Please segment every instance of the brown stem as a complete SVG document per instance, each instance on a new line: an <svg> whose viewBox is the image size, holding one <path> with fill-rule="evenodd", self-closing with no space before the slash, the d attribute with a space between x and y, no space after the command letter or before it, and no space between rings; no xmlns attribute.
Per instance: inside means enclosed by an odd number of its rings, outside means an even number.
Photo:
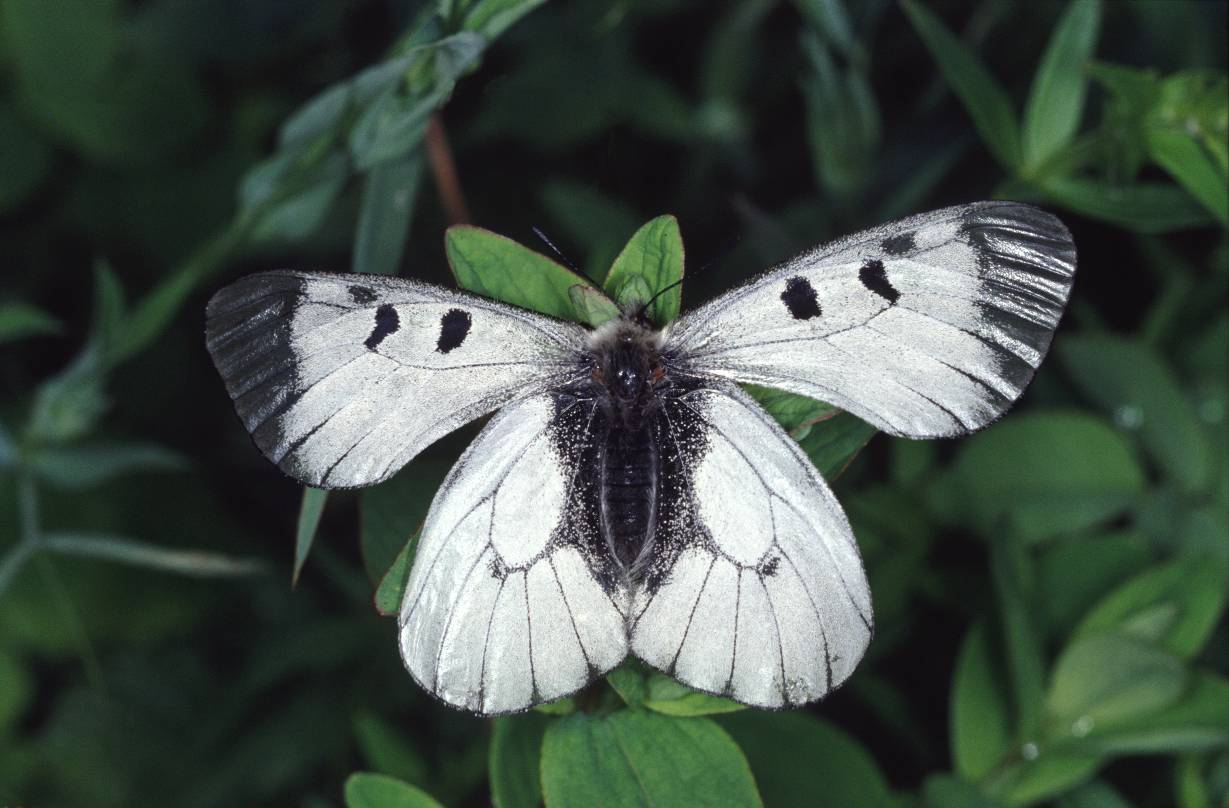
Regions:
<svg viewBox="0 0 1229 808"><path fill-rule="evenodd" d="M470 219L446 133L439 113L433 113L428 120L425 136L425 145L427 156L439 195L450 224L467 224Z"/></svg>

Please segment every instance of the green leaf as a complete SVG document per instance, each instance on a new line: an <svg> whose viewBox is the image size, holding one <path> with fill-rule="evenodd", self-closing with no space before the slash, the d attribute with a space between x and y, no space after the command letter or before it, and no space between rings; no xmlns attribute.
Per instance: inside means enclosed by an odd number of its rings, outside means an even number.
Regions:
<svg viewBox="0 0 1229 808"><path fill-rule="evenodd" d="M1193 406L1183 393L1173 370L1153 349L1137 340L1107 335L1073 335L1058 345L1058 353L1075 387L1114 417L1119 425L1138 432L1141 443L1166 473L1188 489L1200 489L1210 476L1212 460L1208 437L1199 422Z"/></svg>
<svg viewBox="0 0 1229 808"><path fill-rule="evenodd" d="M668 715L680 717L690 717L735 712L745 709L744 705L726 698L707 694L693 690L660 672L652 672L647 679L647 690L643 703L646 708Z"/></svg>
<svg viewBox="0 0 1229 808"><path fill-rule="evenodd" d="M62 324L55 318L32 305L18 302L0 304L0 344L14 341L33 336L60 333Z"/></svg>
<svg viewBox="0 0 1229 808"><path fill-rule="evenodd" d="M1158 710L1138 713L1096 723L1087 734L1065 742L1073 748L1100 754L1148 754L1182 752L1224 747L1229 744L1229 680L1213 673L1197 672L1191 676L1188 686L1180 699ZM1148 698L1155 698L1155 694L1148 694Z"/></svg>
<svg viewBox="0 0 1229 808"><path fill-rule="evenodd" d="M947 473L937 481L930 494L937 513L952 521L970 525L987 535L1002 533L1004 518L1022 538L1035 540L1087 528L1119 513L1136 500L1144 486L1144 475L1133 452L1121 435L1099 419L1087 414L1058 410L1034 410L1008 419L964 441Z"/></svg>
<svg viewBox="0 0 1229 808"><path fill-rule="evenodd" d="M390 275L397 274L409 232L414 203L422 173L423 157L416 151L405 156L387 161L372 168L365 181L354 245L353 272Z"/></svg>
<svg viewBox="0 0 1229 808"><path fill-rule="evenodd" d="M648 312L651 320L660 328L677 318L681 304L681 285L664 292L670 286L682 280L684 269L684 250L677 220L674 216L664 215L651 220L637 230L615 260L604 282L604 290L621 308L647 303L653 296L658 295Z"/></svg>
<svg viewBox="0 0 1229 808"><path fill-rule="evenodd" d="M956 662L951 701L951 733L952 755L955 771L966 780L979 781L999 766L1012 750L1014 737L1009 696L1003 686L1006 674L992 644L986 621L978 621L967 634Z"/></svg>
<svg viewBox="0 0 1229 808"><path fill-rule="evenodd" d="M314 541L329 492L325 490L304 486L297 526L292 578L292 583L297 583L300 574Z"/></svg>
<svg viewBox="0 0 1229 808"><path fill-rule="evenodd" d="M616 692L628 707L641 707L648 696L648 680L649 671L640 661L634 658L629 658L620 665L606 675L606 681Z"/></svg>
<svg viewBox="0 0 1229 808"><path fill-rule="evenodd" d="M543 4L546 0L479 0L466 11L463 24L464 30L479 33L488 41L493 40L521 18Z"/></svg>
<svg viewBox="0 0 1229 808"><path fill-rule="evenodd" d="M1039 167L1069 144L1077 131L1083 111L1088 81L1085 66L1092 56L1099 34L1102 8L1099 0L1076 0L1068 5L1057 25L1035 75L1031 92L1025 107L1022 137L1023 158L1025 167Z"/></svg>
<svg viewBox="0 0 1229 808"><path fill-rule="evenodd" d="M140 443L99 442L95 443L45 447L34 456L33 465L37 475L51 485L70 490L77 490L98 486L118 477L139 472L164 471L184 471L189 467L188 460L178 453L156 444Z"/></svg>
<svg viewBox="0 0 1229 808"><path fill-rule="evenodd" d="M772 388L748 384L743 387L779 424L797 440L807 436L811 426L834 416L841 411L829 404L802 396Z"/></svg>
<svg viewBox="0 0 1229 808"><path fill-rule="evenodd" d="M1031 742L1040 728L1044 688L1044 662L1041 638L1033 618L1032 595L1033 574L1030 559L1019 538L1008 533L992 536L990 550L990 570L998 605L1008 677L1012 692L1018 736L1022 742Z"/></svg>
<svg viewBox="0 0 1229 808"><path fill-rule="evenodd" d="M1199 554L1155 566L1127 581L1099 602L1082 621L1074 635L1078 637L1112 631L1150 642L1182 658L1190 658L1199 653L1217 625L1229 599L1229 568L1224 559Z"/></svg>
<svg viewBox="0 0 1229 808"><path fill-rule="evenodd" d="M381 83L393 79L359 114L348 134L348 148L357 170L364 171L385 161L402 158L417 146L423 137L429 115L446 102L460 76L477 62L486 45L484 37L471 32L462 32L433 43L417 46L406 53L404 67L398 70L402 60L394 60L378 78Z"/></svg>
<svg viewBox="0 0 1229 808"><path fill-rule="evenodd" d="M989 73L973 51L949 31L943 23L924 5L916 0L904 0L903 7L912 24L938 65L948 84L963 103L982 139L995 157L1010 172L1021 164L1020 132L1015 111L1007 93Z"/></svg>
<svg viewBox="0 0 1229 808"><path fill-rule="evenodd" d="M991 780L989 790L1006 804L1014 806L1028 806L1062 793L1090 779L1105 762L1101 755L1065 752L1045 751L1038 756L1035 747L1028 747L1028 756L1025 760L1009 767Z"/></svg>
<svg viewBox="0 0 1229 808"><path fill-rule="evenodd" d="M536 808L541 802L540 772L543 740L551 719L540 713L530 712L495 719L489 754L489 774L492 804L497 808Z"/></svg>
<svg viewBox="0 0 1229 808"><path fill-rule="evenodd" d="M812 426L799 440L799 444L825 479L831 481L841 474L876 433L876 428L847 412L840 412Z"/></svg>
<svg viewBox="0 0 1229 808"><path fill-rule="evenodd" d="M1169 184L1145 182L1123 185L1092 179L1054 177L1043 180L1041 188L1050 200L1075 212L1141 233L1157 234L1205 226L1213 221L1211 215L1182 189Z"/></svg>
<svg viewBox="0 0 1229 808"><path fill-rule="evenodd" d="M559 719L547 729L542 754L542 785L546 804L552 808L601 806L688 805L756 806L762 804L747 762L737 745L721 727L706 718L673 718L642 710L622 709L600 718L579 712Z"/></svg>
<svg viewBox="0 0 1229 808"><path fill-rule="evenodd" d="M103 560L195 577L234 577L261 574L267 571L265 563L257 559L237 557L197 550L175 549L122 537L100 534L88 534L64 532L51 532L42 535L39 545L42 549L61 554Z"/></svg>
<svg viewBox="0 0 1229 808"><path fill-rule="evenodd" d="M871 756L860 744L837 727L801 712L783 712L743 711L717 719L745 751L766 806L806 805L821 808L851 806L862 808L887 808L898 805L885 779Z"/></svg>
<svg viewBox="0 0 1229 808"><path fill-rule="evenodd" d="M1079 735L1100 723L1112 724L1115 720L1154 712L1177 702L1188 683L1188 673L1179 659L1145 642L1113 633L1099 633L1077 637L1061 653L1055 664L1047 700L1047 709L1056 725Z"/></svg>
<svg viewBox="0 0 1229 808"><path fill-rule="evenodd" d="M373 585L381 582L402 550L421 527L434 496L451 467L451 463L417 458L387 481L362 490L359 495L360 543L364 566Z"/></svg>
<svg viewBox="0 0 1229 808"><path fill-rule="evenodd" d="M378 583L373 601L377 613L383 616L392 616L398 613L411 570L420 533L416 531L404 545Z"/></svg>
<svg viewBox="0 0 1229 808"><path fill-rule="evenodd" d="M592 327L596 327L607 321L617 318L620 314L620 310L601 289L587 285L577 284L569 288L569 296L578 320Z"/></svg>
<svg viewBox="0 0 1229 808"><path fill-rule="evenodd" d="M880 145L881 125L879 108L865 73L856 66L838 67L829 50L815 34L803 33L802 44L810 68L802 81L803 98L806 105L806 125L812 160L820 186L836 195L849 195L859 190L867 181Z"/></svg>
<svg viewBox="0 0 1229 808"><path fill-rule="evenodd" d="M460 225L448 228L445 238L445 249L450 266L459 286L468 291L562 319L581 319L572 301L571 288L577 285L596 289L588 280L550 259L507 238L477 227Z"/></svg>
<svg viewBox="0 0 1229 808"><path fill-rule="evenodd" d="M1226 178L1196 140L1184 131L1166 128L1151 127L1146 130L1145 139L1150 157L1176 179L1181 186L1196 199L1223 224L1229 224L1229 194L1225 194Z"/></svg>
<svg viewBox="0 0 1229 808"><path fill-rule="evenodd" d="M386 775L359 772L351 775L346 781L344 788L344 799L346 808L442 808L439 803L423 791Z"/></svg>
<svg viewBox="0 0 1229 808"><path fill-rule="evenodd" d="M352 722L354 732L364 763L377 773L389 776L408 783L424 783L428 779L429 769L422 757L389 722L370 710L362 710L355 715Z"/></svg>

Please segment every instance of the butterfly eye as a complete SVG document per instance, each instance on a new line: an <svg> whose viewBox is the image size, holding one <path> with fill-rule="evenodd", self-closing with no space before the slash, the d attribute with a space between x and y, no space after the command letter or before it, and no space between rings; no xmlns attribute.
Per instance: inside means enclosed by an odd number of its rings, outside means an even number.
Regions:
<svg viewBox="0 0 1229 808"><path fill-rule="evenodd" d="M663 365L659 363L655 363L651 368L650 383L652 385L658 384L665 376L665 369Z"/></svg>

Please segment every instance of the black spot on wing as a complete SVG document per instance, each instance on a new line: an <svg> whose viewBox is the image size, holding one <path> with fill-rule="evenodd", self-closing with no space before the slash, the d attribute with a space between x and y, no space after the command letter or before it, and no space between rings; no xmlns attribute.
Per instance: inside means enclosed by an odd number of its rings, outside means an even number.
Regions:
<svg viewBox="0 0 1229 808"><path fill-rule="evenodd" d="M867 289L893 304L899 299L900 294L891 284L887 276L883 262L877 259L868 259L859 270L859 280Z"/></svg>
<svg viewBox="0 0 1229 808"><path fill-rule="evenodd" d="M370 350L375 350L385 338L399 330L400 324L399 317L394 307L389 304L383 304L376 311L374 329L363 344Z"/></svg>
<svg viewBox="0 0 1229 808"><path fill-rule="evenodd" d="M360 305L368 305L376 300L376 293L371 289L364 286L355 284L348 287L348 292L353 302Z"/></svg>
<svg viewBox="0 0 1229 808"><path fill-rule="evenodd" d="M794 318L804 320L819 316L821 311L815 290L806 278L796 276L787 280L786 289L781 295L781 299Z"/></svg>
<svg viewBox="0 0 1229 808"><path fill-rule="evenodd" d="M881 244L881 248L885 254L892 255L900 255L908 253L915 249L915 236L913 232L905 232L884 239Z"/></svg>
<svg viewBox="0 0 1229 808"><path fill-rule="evenodd" d="M780 560L780 556L772 556L761 563L756 572L762 577L772 577L776 575L779 568Z"/></svg>
<svg viewBox="0 0 1229 808"><path fill-rule="evenodd" d="M465 340L471 328L472 320L468 312L458 309L451 309L441 317L441 329L437 344L437 351L441 353L447 353L461 345Z"/></svg>

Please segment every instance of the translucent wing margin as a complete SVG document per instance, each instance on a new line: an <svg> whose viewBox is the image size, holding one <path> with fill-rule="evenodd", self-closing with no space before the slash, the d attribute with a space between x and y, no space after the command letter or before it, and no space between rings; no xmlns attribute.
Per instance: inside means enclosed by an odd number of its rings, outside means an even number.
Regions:
<svg viewBox="0 0 1229 808"><path fill-rule="evenodd" d="M848 521L832 493L801 450L760 407L735 386L718 382L666 401L660 420L663 486L678 493L678 505L659 521L653 559L631 604L631 650L636 656L693 688L726 696L754 706L776 708L801 704L821 697L846 680L864 653L873 630L869 587Z"/></svg>
<svg viewBox="0 0 1229 808"><path fill-rule="evenodd" d="M333 488L366 485L385 480L431 442L515 397L538 391L575 372L575 352L583 346L584 329L472 296L398 278L325 273L269 272L249 276L219 291L207 305L207 346L240 416L261 451L289 475L311 486Z"/></svg>
<svg viewBox="0 0 1229 808"><path fill-rule="evenodd" d="M1076 257L1071 235L1058 219L1036 208L1011 202L981 202L914 216L846 238L804 254L685 316L668 333L667 348L698 373L766 385L830 402L895 435L917 438L953 436L976 430L994 421L1018 398L1047 351L1070 292Z"/></svg>
<svg viewBox="0 0 1229 808"><path fill-rule="evenodd" d="M437 493L422 534L399 616L401 653L408 670L421 685L446 703L482 714L511 713L570 694L619 663L626 656L626 585L600 532L596 480L587 470L601 449L593 433L595 404L555 393L532 396L501 409L464 454Z"/></svg>

